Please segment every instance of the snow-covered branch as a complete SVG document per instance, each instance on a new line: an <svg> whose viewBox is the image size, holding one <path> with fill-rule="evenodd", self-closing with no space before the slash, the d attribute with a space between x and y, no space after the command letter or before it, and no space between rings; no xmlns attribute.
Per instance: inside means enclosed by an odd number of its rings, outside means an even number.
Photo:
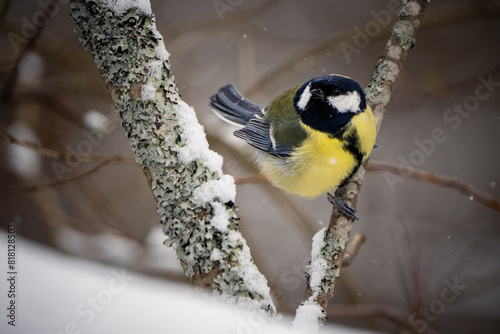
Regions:
<svg viewBox="0 0 500 334"><path fill-rule="evenodd" d="M307 284L306 293L306 300L298 309L294 327L302 328L304 324L314 323L320 328L326 321L326 308L333 295L335 285L340 275L340 271L344 257L346 245L350 235L352 222L343 215L334 210L331 217L329 227L318 232L313 239L311 264L306 269ZM377 64L366 92L368 102L378 120L377 132L379 128L397 78L409 51L415 45L415 34L423 17L424 12L429 0L408 0L404 2L393 27L391 35L384 51ZM364 177L365 170L362 165L358 171L345 186L338 189L336 195L355 207Z"/></svg>
<svg viewBox="0 0 500 334"><path fill-rule="evenodd" d="M162 37L156 28L149 0L95 1L76 0L71 2L72 14L83 46L91 52L111 95L138 162L141 166L156 199L164 233L168 237L165 244L174 247L188 279L194 285L210 289L231 301L262 309L272 314L275 310L266 281L253 263L248 246L240 233L234 208L235 190L234 179L222 173L222 158L214 152L209 150L203 129L197 120L194 110L181 99L170 68L169 55L165 48Z"/></svg>

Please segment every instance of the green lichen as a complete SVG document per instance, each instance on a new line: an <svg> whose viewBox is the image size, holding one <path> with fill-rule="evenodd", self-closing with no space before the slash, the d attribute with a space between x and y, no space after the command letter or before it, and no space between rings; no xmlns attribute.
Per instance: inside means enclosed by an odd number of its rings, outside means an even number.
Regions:
<svg viewBox="0 0 500 334"><path fill-rule="evenodd" d="M371 79L367 89L365 90L367 101L373 101L375 95L376 95L382 92L384 88L382 84L384 81L386 71L384 70L385 60L382 60L382 59L377 62L374 73Z"/></svg>
<svg viewBox="0 0 500 334"><path fill-rule="evenodd" d="M339 255L345 250L345 241L341 239L332 237L330 231L326 229L323 239L324 244L320 252L320 256L326 263L325 267L326 269L323 274L319 287L319 291L313 291L313 299L317 293L327 292L334 287L337 280L340 276L339 259ZM306 279L310 282L312 266L306 266Z"/></svg>
<svg viewBox="0 0 500 334"><path fill-rule="evenodd" d="M409 27L410 26L399 25L394 27L393 31L393 35L397 37L399 40L399 45L406 51L410 50L415 44L415 39L413 36L413 34L408 31Z"/></svg>
<svg viewBox="0 0 500 334"><path fill-rule="evenodd" d="M158 54L157 49L163 47L160 36L155 27L153 15L147 15L135 8L116 14L103 5L103 1L79 1L71 2L72 15L76 24L76 30L85 49L91 51L112 96L118 113L136 156L136 160L151 177L151 186L167 239L165 245L174 247L187 277L207 274L216 269L217 276L212 284L212 288L219 293L233 296L236 300L245 299L256 301L261 308L273 313L274 307L268 294L259 294L250 289L238 263L244 246L241 236L235 238L233 233L238 231L236 208L232 202L221 203L227 212L229 222L227 232L222 232L213 227L210 222L214 215L212 203L194 203L192 195L194 190L204 182L220 179L220 172L209 170L200 159L183 164L177 157L179 149L186 145L187 138L178 121L182 110L179 106L180 99L168 60ZM145 87L155 89L152 100L145 98L142 93ZM211 254L218 253L217 259L211 260ZM151 69L158 69L158 73L150 73ZM212 202L221 202L216 198Z"/></svg>

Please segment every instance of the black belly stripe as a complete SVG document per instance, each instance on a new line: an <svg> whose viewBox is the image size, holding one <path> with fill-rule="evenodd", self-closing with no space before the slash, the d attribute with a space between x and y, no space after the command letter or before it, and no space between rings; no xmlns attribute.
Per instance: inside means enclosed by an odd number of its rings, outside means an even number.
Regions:
<svg viewBox="0 0 500 334"><path fill-rule="evenodd" d="M341 186L345 184L356 172L361 164L365 155L362 152L360 148L360 141L358 133L356 129L351 130L347 136L345 132L343 137L342 135L343 148L348 151L354 156L356 163L355 167L349 175L342 181Z"/></svg>

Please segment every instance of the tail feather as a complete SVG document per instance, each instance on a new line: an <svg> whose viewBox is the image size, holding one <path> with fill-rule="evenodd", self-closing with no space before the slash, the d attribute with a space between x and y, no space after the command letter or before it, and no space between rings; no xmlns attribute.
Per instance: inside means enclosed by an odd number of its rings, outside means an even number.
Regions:
<svg viewBox="0 0 500 334"><path fill-rule="evenodd" d="M219 89L217 93L210 97L210 105L216 114L228 121L243 125L247 125L248 121L256 115L262 115L262 109L258 106L241 95L232 83Z"/></svg>

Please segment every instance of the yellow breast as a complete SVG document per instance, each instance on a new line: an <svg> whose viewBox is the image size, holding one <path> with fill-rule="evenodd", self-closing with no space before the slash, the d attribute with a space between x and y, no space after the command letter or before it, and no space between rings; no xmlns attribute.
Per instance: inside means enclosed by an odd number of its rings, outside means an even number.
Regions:
<svg viewBox="0 0 500 334"><path fill-rule="evenodd" d="M354 130L357 134L359 150L364 160L368 157L374 145L376 133L375 126L375 120L369 107L366 111L353 117L349 126L342 137L336 138L328 134L314 130L305 125L303 125L308 135L302 145L295 150L291 157L282 159L267 155L261 157L261 167L271 183L289 193L296 194L306 197L316 197L335 190L358 167L359 162L350 150L346 149L345 140Z"/></svg>

